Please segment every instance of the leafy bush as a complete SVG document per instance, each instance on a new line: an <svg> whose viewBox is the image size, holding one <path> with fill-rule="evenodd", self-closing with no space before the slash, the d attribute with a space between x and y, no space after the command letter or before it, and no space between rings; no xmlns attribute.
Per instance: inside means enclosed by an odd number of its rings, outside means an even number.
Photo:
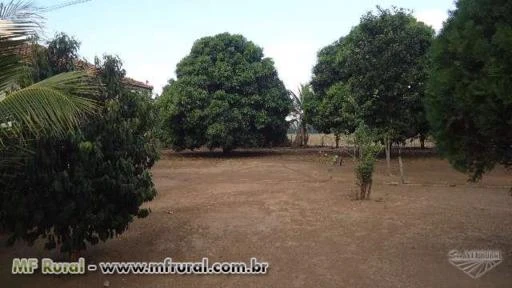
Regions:
<svg viewBox="0 0 512 288"><path fill-rule="evenodd" d="M152 199L156 194L149 170L158 156L152 133L152 125L155 120L154 110L149 95L127 91L120 83L125 74L121 67L121 62L117 57L105 56L103 64L97 61L97 68L105 89L96 99L105 105L102 113L82 126L80 130L61 139L49 137L36 141L30 149L35 152L31 157L25 158L21 166L16 169L9 167L0 167L0 222L4 230L10 233L10 244L21 238L31 244L41 236L46 238L45 248L52 249L59 245L62 252L76 252L85 249L87 243L94 244L111 238L124 232L134 216L143 217L148 215L149 210L140 208L141 204Z"/></svg>
<svg viewBox="0 0 512 288"><path fill-rule="evenodd" d="M360 192L356 198L362 200L370 198L372 183L372 179L377 155L382 149L382 145L378 143L375 135L366 125L360 124L355 132L355 142L359 151L359 156L356 161L355 172L359 187L360 187Z"/></svg>

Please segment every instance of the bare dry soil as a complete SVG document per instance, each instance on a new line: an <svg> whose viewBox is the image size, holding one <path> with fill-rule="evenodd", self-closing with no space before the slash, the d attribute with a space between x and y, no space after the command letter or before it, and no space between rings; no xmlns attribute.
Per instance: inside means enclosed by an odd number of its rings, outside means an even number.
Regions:
<svg viewBox="0 0 512 288"><path fill-rule="evenodd" d="M304 154L272 152L236 153L228 157L213 153L191 153L179 154L166 152L153 170L158 196L146 205L153 211L147 218L134 221L127 232L116 239L89 248L83 255L89 264L104 261L160 261L169 256L176 261L197 261L207 256L212 261L248 261L251 256L270 263L268 275L195 276L161 275L104 275L94 271L80 276L10 275L12 257L59 257L58 253L45 251L38 245L29 248L20 243L10 248L0 247L0 287L103 287L106 280L113 287L394 287L512 287L512 197L507 193L512 181L512 174L501 168L495 170L477 184L466 183L467 177L453 170L446 161L435 158L405 158L407 184L398 186L398 177L386 176L384 161L378 161L371 201L353 201L352 196L356 190L351 159L346 159L341 167L332 166L317 153ZM474 280L449 263L447 253L453 249L499 249L504 257L503 262L480 278Z"/></svg>

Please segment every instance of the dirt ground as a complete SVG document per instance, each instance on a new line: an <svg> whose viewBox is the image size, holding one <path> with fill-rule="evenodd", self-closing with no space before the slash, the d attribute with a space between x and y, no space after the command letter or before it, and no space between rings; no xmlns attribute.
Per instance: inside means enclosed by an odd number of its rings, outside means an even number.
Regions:
<svg viewBox="0 0 512 288"><path fill-rule="evenodd" d="M175 261L198 261L203 257L209 257L211 261L248 261L252 256L270 263L270 269L267 275L208 276L148 275L103 275L98 272L90 272L85 275L64 277L36 275L24 276L10 274L12 257L45 257L58 258L58 254L46 252L39 246L28 248L20 243L13 248L0 248L0 287L102 287L107 279L111 287L437 287L512 287L512 198L508 193L512 178L512 174L500 168L487 175L479 184L467 184L466 176L451 169L447 162L436 158L405 158L407 185L397 185L398 177L385 176L385 162L380 160L376 171L372 201L352 201L355 190L352 160L346 159L341 167L331 165L316 153L238 153L226 158L219 154L199 153L180 154L166 153L153 169L154 179L159 194L148 206L153 211L147 218L136 220L125 234L115 239L88 249L83 255L89 264L104 261L160 261L170 256ZM449 263L447 253L453 249L497 249L502 251L504 261L479 279L474 280Z"/></svg>

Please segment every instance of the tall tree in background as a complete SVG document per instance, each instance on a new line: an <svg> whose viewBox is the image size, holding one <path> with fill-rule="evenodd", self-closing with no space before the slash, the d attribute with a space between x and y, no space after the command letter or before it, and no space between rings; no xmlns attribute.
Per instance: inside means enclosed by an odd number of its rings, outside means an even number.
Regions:
<svg viewBox="0 0 512 288"><path fill-rule="evenodd" d="M343 104L347 102L347 84L348 76L345 71L345 56L343 53L343 47L344 39L343 37L320 50L317 55L317 63L313 69L313 75L311 83L314 93L307 100L304 104L308 122L312 124L314 128L323 133L334 133L336 141L336 147L338 147L340 135L353 132L355 126L353 122L343 114Z"/></svg>
<svg viewBox="0 0 512 288"><path fill-rule="evenodd" d="M449 160L454 167L470 174L473 180L479 179L485 172L491 170L497 163L510 167L512 163L512 46L512 1L508 0L489 1L485 0L459 0L456 5L456 10L451 13L433 46L433 68L429 84L428 109L428 116L438 148Z"/></svg>
<svg viewBox="0 0 512 288"><path fill-rule="evenodd" d="M78 51L80 47L80 42L64 33L62 32L56 34L52 39L46 42L46 46L40 44L40 39L33 37L28 44L27 42L26 55L29 59L30 57L29 65L32 72L32 82L35 83L57 74L68 72L75 71L75 66L78 60Z"/></svg>
<svg viewBox="0 0 512 288"><path fill-rule="evenodd" d="M163 140L177 150L198 148L204 145L209 148L221 147L225 152L238 147L256 147L270 145L277 145L285 141L288 124L285 118L290 112L291 100L274 67L273 61L269 58L264 58L263 50L242 36L224 33L209 37L201 38L195 42L189 55L178 64L176 70L177 80L170 84L159 99L162 123L162 132Z"/></svg>
<svg viewBox="0 0 512 288"><path fill-rule="evenodd" d="M48 44L48 62L51 69L51 72L53 75L65 72L73 71L75 66L75 62L78 58L78 50L81 44L75 38L71 37L64 33L58 33Z"/></svg>
<svg viewBox="0 0 512 288"><path fill-rule="evenodd" d="M313 68L313 75L311 83L312 88L316 95L321 98L326 95L327 91L331 88L331 86L339 82L346 80L347 76L344 72L344 59L341 53L344 39L343 37L333 43L321 49L317 54L317 63Z"/></svg>
<svg viewBox="0 0 512 288"><path fill-rule="evenodd" d="M413 127L412 132L410 126L415 123L418 116L418 109L422 109L422 100L424 96L428 70L428 51L434 36L433 29L416 20L408 10L394 8L391 10L378 8L376 15L370 12L362 17L359 25L355 27L345 39L343 43L344 67L349 79L348 84L356 106L359 111L359 118L371 129L380 134L385 143L388 168L390 174L390 147L392 142L418 133L417 127Z"/></svg>

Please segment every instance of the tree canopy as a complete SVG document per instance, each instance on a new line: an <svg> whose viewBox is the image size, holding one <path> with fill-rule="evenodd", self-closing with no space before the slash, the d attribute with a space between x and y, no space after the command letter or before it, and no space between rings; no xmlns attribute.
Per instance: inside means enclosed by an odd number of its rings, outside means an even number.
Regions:
<svg viewBox="0 0 512 288"><path fill-rule="evenodd" d="M75 62L78 58L78 51L80 44L75 38L71 37L64 33L58 33L52 40L48 42L48 60L52 75L75 70L74 69Z"/></svg>
<svg viewBox="0 0 512 288"><path fill-rule="evenodd" d="M360 24L353 29L347 38L345 48L346 61L345 68L349 78L348 83L359 111L359 116L370 128L392 137L403 136L414 136L414 132L406 131L414 124L415 110L422 106L422 101L425 91L425 84L428 74L428 53L434 34L433 29L416 20L409 11L402 9L396 9L390 10L378 8L376 15L370 12L362 17Z"/></svg>
<svg viewBox="0 0 512 288"><path fill-rule="evenodd" d="M459 0L456 5L456 10L451 13L432 48L433 67L429 83L428 104L428 116L438 148L457 169L470 173L474 181L498 164L512 166L512 94L510 90L512 79L512 1L508 0L491 1Z"/></svg>
<svg viewBox="0 0 512 288"><path fill-rule="evenodd" d="M272 59L264 57L262 49L242 36L224 33L209 37L201 38L195 42L189 55L178 64L176 71L177 79L170 82L159 99L159 105L161 113L163 140L177 150L197 148L203 146L210 148L219 147L227 151L239 147L252 147L270 145L277 145L286 140L287 123L285 118L291 110L291 101L285 88L276 71Z"/></svg>
<svg viewBox="0 0 512 288"><path fill-rule="evenodd" d="M344 39L343 37L333 43L321 49L317 55L317 63L313 68L313 76L311 83L314 92L304 103L305 112L308 122L312 124L315 129L324 133L333 133L337 135L352 131L354 125L343 118L343 103L346 102L346 88L347 75L345 74L344 59L340 54L343 50L343 43Z"/></svg>
<svg viewBox="0 0 512 288"><path fill-rule="evenodd" d="M341 133L353 130L357 125L357 120L361 120L373 130L393 138L414 136L419 133L425 133L425 115L422 101L425 90L425 84L428 73L428 51L435 33L432 29L414 18L410 12L404 9L393 8L392 10L378 8L376 13L370 12L363 16L360 22L347 36L324 48L318 54L318 62L314 68L312 83L317 99L316 108L312 108L312 114L317 116L316 124L319 130Z"/></svg>

